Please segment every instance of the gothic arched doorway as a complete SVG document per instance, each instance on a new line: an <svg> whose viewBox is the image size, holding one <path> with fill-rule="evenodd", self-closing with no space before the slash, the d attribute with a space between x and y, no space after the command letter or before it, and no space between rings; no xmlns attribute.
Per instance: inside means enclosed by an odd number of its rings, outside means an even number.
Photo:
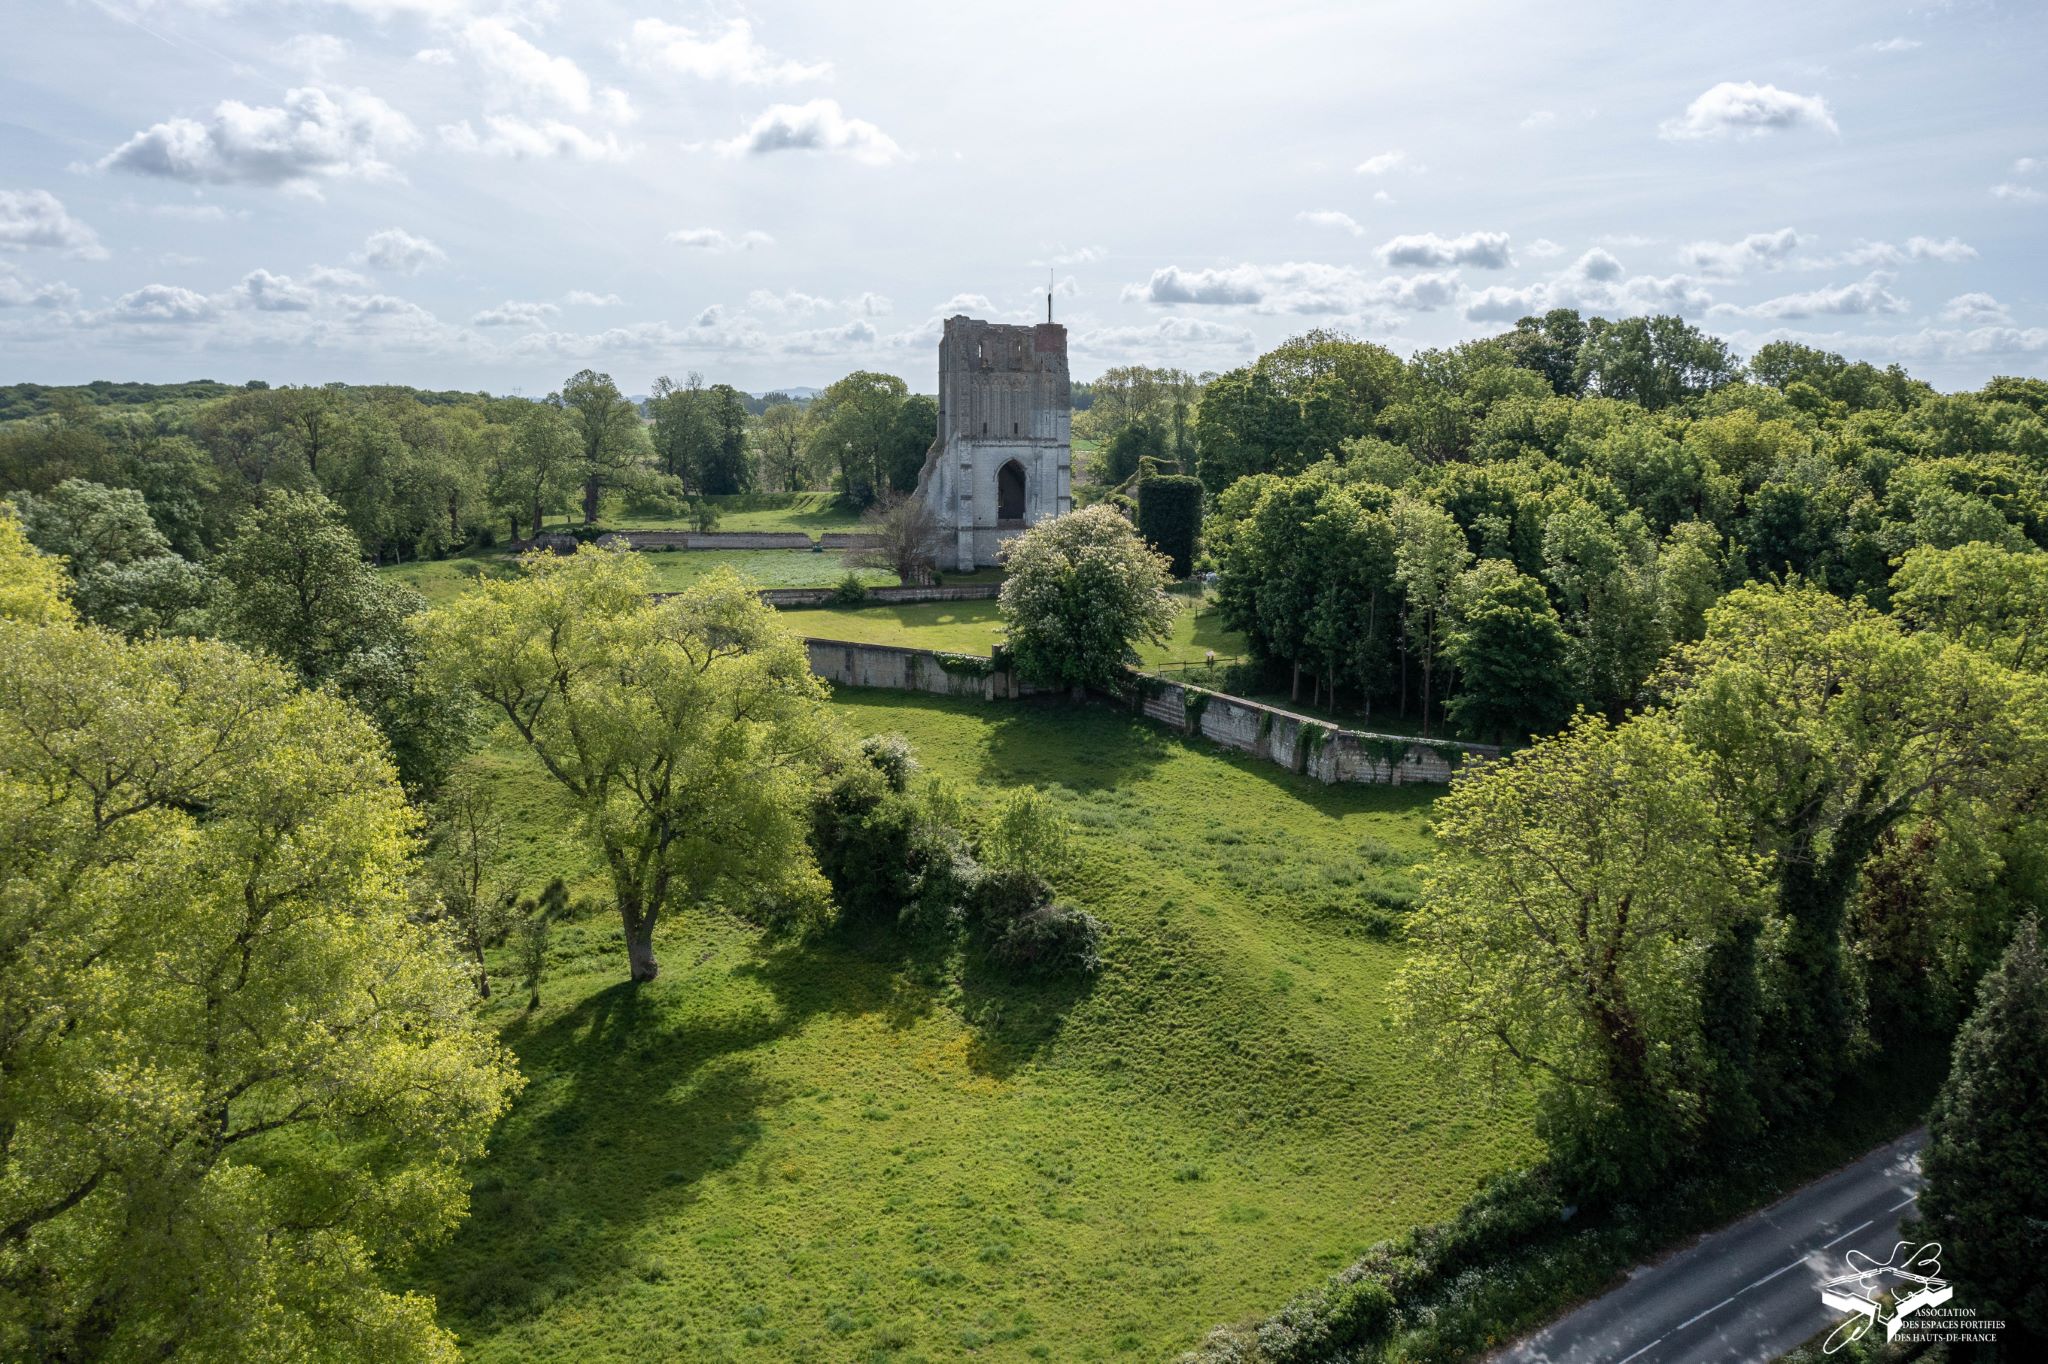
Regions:
<svg viewBox="0 0 2048 1364"><path fill-rule="evenodd" d="M1002 465L997 474L997 501L998 521L1005 524L1022 523L1025 516L1026 494L1026 475L1021 465L1014 459Z"/></svg>

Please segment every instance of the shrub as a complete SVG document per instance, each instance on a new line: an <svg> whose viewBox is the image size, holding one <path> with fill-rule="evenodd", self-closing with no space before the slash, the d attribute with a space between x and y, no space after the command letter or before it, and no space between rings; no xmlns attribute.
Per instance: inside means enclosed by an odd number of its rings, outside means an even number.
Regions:
<svg viewBox="0 0 2048 1364"><path fill-rule="evenodd" d="M1028 870L984 867L966 896L967 921L992 960L1009 967L1047 974L1070 971L1089 973L1098 968L1101 924L1091 915L1053 901L1051 887L1042 876Z"/></svg>
<svg viewBox="0 0 2048 1364"><path fill-rule="evenodd" d="M867 589L856 573L848 572L833 590L830 600L831 605L841 607L859 606L864 603L868 595Z"/></svg>
<svg viewBox="0 0 2048 1364"><path fill-rule="evenodd" d="M862 755L882 776L891 791L899 794L905 792L918 765L908 740L900 734L870 735L860 741L859 749Z"/></svg>
<svg viewBox="0 0 2048 1364"><path fill-rule="evenodd" d="M1202 485L1197 478L1176 475L1144 478L1138 485L1137 525L1146 542L1168 558L1172 576L1184 579L1191 573L1202 522Z"/></svg>
<svg viewBox="0 0 2048 1364"><path fill-rule="evenodd" d="M1026 787L1007 796L979 839L977 848L982 861L995 870L1027 873L1042 878L1056 877L1071 864L1071 825L1049 799Z"/></svg>
<svg viewBox="0 0 2048 1364"><path fill-rule="evenodd" d="M891 777L871 761L843 769L815 800L812 819L812 842L820 870L830 884L842 923L892 924L920 933L944 930L956 922L964 885L972 879L974 868L956 834L930 817L920 801L893 787ZM896 756L883 746L886 762Z"/></svg>

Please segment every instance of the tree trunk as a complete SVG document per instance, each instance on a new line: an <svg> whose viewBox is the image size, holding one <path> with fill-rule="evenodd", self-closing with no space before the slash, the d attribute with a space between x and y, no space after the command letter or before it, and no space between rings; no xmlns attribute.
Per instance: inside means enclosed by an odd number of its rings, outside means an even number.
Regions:
<svg viewBox="0 0 2048 1364"><path fill-rule="evenodd" d="M629 960L629 979L635 983L651 981L657 977L660 968L654 954L652 939L653 923L648 917L622 912L623 924Z"/></svg>
<svg viewBox="0 0 2048 1364"><path fill-rule="evenodd" d="M478 972L477 979L480 998L488 1000L491 994L483 948L481 942L473 943L474 957Z"/></svg>
<svg viewBox="0 0 2048 1364"><path fill-rule="evenodd" d="M584 522L586 526L594 525L597 520L602 488L600 480L594 476L585 481L583 493L583 506Z"/></svg>
<svg viewBox="0 0 2048 1364"><path fill-rule="evenodd" d="M1298 702L1299 696L1300 664L1297 659L1292 666L1292 676L1290 696L1290 702Z"/></svg>
<svg viewBox="0 0 2048 1364"><path fill-rule="evenodd" d="M532 501L531 512L531 529L530 538L538 538L543 529L543 508L540 500L537 495Z"/></svg>

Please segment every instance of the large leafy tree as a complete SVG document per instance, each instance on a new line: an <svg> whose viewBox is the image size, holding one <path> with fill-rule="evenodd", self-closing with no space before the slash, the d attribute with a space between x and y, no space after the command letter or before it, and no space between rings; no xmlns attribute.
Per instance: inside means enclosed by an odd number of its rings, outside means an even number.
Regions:
<svg viewBox="0 0 2048 1364"><path fill-rule="evenodd" d="M1004 547L1005 579L998 603L1009 647L1025 677L1074 689L1117 687L1139 640L1163 640L1176 608L1166 589L1171 581L1166 558L1149 548L1129 523L1109 506L1100 505L1041 523Z"/></svg>
<svg viewBox="0 0 2048 1364"><path fill-rule="evenodd" d="M1845 908L1861 871L1886 833L1908 820L2035 788L2048 758L2048 700L2038 679L2006 669L1976 650L1902 629L1897 621L1809 586L1740 588L1708 612L1706 637L1676 654L1670 673L1676 720L1696 747L1709 754L1717 785L1773 872L1774 912L1783 930L1781 977L1760 1035L1756 1019L1725 1030L1738 1051L1762 1041L1757 1092L1795 1113L1821 1101L1845 1063L1856 1020L1842 943ZM1754 958L1730 964L1729 995L1754 989Z"/></svg>
<svg viewBox="0 0 2048 1364"><path fill-rule="evenodd" d="M0 625L0 1117L0 1356L61 1359L453 1360L453 1340L435 1324L431 1300L387 1288L384 1269L446 1234L465 1210L463 1163L475 1157L518 1082L508 1057L466 1007L469 984L440 941L408 915L412 816L372 728L334 696L301 691L280 667L221 643L172 638L135 643L66 621L55 606L12 603Z"/></svg>
<svg viewBox="0 0 2048 1364"><path fill-rule="evenodd" d="M1943 1245L1944 1260L1977 1315L2004 1318L2008 1325L1998 1344L2001 1358L2036 1359L2048 1344L2048 1283L2039 1270L2048 1257L2048 958L2044 956L2037 919L2022 922L1999 967L1984 979L1977 1006L1957 1037L1951 1070L1929 1119L1929 1144L1925 1157L1927 1187L1921 1202L1922 1226Z"/></svg>
<svg viewBox="0 0 2048 1364"><path fill-rule="evenodd" d="M863 371L850 374L828 386L812 405L809 416L809 449L817 467L836 469L840 494L862 508L879 498L891 484L891 472L904 439L902 410L911 399L904 381L892 375Z"/></svg>
<svg viewBox="0 0 2048 1364"><path fill-rule="evenodd" d="M1459 689L1445 706L1450 717L1468 733L1498 742L1549 733L1563 723L1571 708L1567 635L1541 584L1500 559L1488 559L1459 576L1451 588L1445 655L1459 673Z"/></svg>
<svg viewBox="0 0 2048 1364"><path fill-rule="evenodd" d="M115 488L71 478L42 496L24 495L18 504L25 532L40 549L63 558L73 580L72 595L81 617L134 636L169 630L188 620L206 599L206 580L199 568L175 552L155 524L142 493L130 488Z"/></svg>
<svg viewBox="0 0 2048 1364"><path fill-rule="evenodd" d="M358 544L332 504L318 494L275 493L247 517L215 564L222 584L213 612L223 636L281 659L310 687L331 686L363 708L386 736L406 785L417 790L432 789L467 742L467 712L456 696L428 685L410 620L425 603L412 589L383 577L362 561Z"/></svg>
<svg viewBox="0 0 2048 1364"><path fill-rule="evenodd" d="M575 803L580 828L607 867L624 934L630 979L642 983L658 975L654 930L673 907L713 900L746 911L769 899L791 901L819 894L821 882L804 841L809 795L828 749L823 684L810 673L802 640L729 569L660 602L650 598L648 570L631 552L587 550L574 556L529 555L517 580L486 583L428 617L424 629L437 679L474 694Z"/></svg>
<svg viewBox="0 0 2048 1364"><path fill-rule="evenodd" d="M1702 1105L1700 985L1710 950L1731 925L1753 913L1758 869L1737 828L1729 827L1704 758L1670 725L1642 718L1616 728L1587 716L1565 731L1459 781L1431 816L1440 848L1425 871L1425 905L1410 931L1416 950L1400 976L1400 1016L1427 1030L1439 1054L1459 1067L1506 1063L1533 1077L1542 1094L1545 1137L1586 1187L1620 1187L1653 1174L1680 1149L1699 1120Z"/></svg>
<svg viewBox="0 0 2048 1364"><path fill-rule="evenodd" d="M610 375L585 369L570 377L553 400L568 416L578 442L584 525L596 524L604 491L633 484L642 468L646 439L637 410L620 392Z"/></svg>

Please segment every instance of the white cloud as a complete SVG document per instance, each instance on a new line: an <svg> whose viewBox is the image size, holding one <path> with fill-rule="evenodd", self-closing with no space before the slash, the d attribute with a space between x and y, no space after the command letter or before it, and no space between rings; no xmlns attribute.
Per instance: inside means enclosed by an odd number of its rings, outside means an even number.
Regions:
<svg viewBox="0 0 2048 1364"><path fill-rule="evenodd" d="M288 90L282 106L250 106L234 100L221 101L208 122L176 117L141 131L96 163L100 170L117 170L185 181L305 187L318 178L380 178L394 173L389 159L416 146L419 137L409 119L373 95L347 90L334 97L316 87Z"/></svg>
<svg viewBox="0 0 2048 1364"><path fill-rule="evenodd" d="M444 143L457 151L515 159L562 159L598 162L620 162L628 159L629 151L612 131L599 137L575 125L553 119L530 120L508 114L492 114L484 117L486 131L480 135L467 119L438 129Z"/></svg>
<svg viewBox="0 0 2048 1364"><path fill-rule="evenodd" d="M774 240L770 234L756 230L749 230L733 235L719 229L706 227L678 229L667 234L664 241L691 249L717 253L743 252L771 246Z"/></svg>
<svg viewBox="0 0 2048 1364"><path fill-rule="evenodd" d="M2014 161L2012 168L2013 174L2022 176L2031 174L2048 163L2041 158L2022 156Z"/></svg>
<svg viewBox="0 0 2048 1364"><path fill-rule="evenodd" d="M82 259L104 259L108 253L91 227L72 217L59 199L47 190L0 190L0 247L19 250L34 248L54 249Z"/></svg>
<svg viewBox="0 0 2048 1364"><path fill-rule="evenodd" d="M1808 268L1827 268L1835 266L1895 266L1911 262L1961 263L1978 258L1977 250L1959 238L1951 237L1937 240L1923 236L1913 236L1902 245L1879 241L1860 241L1835 256L1801 260L1795 263Z"/></svg>
<svg viewBox="0 0 2048 1364"><path fill-rule="evenodd" d="M1993 197L2006 201L2032 203L2048 200L2048 193L2034 187L2005 182L1993 186L1990 192Z"/></svg>
<svg viewBox="0 0 2048 1364"><path fill-rule="evenodd" d="M434 66L444 66L453 65L457 60L455 55L451 50L441 47L433 47L419 50L414 55L413 60L422 64Z"/></svg>
<svg viewBox="0 0 2048 1364"><path fill-rule="evenodd" d="M1427 266L1470 265L1488 269L1504 268L1512 264L1508 234L1501 232L1471 232L1455 238L1445 238L1433 233L1396 236L1376 249L1382 261L1389 266Z"/></svg>
<svg viewBox="0 0 2048 1364"><path fill-rule="evenodd" d="M1148 356L1179 351L1213 351L1246 352L1256 345L1256 335L1249 329L1198 318L1168 317L1148 326L1129 326L1091 329L1080 333L1074 338L1074 349L1081 352L1113 356Z"/></svg>
<svg viewBox="0 0 2048 1364"><path fill-rule="evenodd" d="M1405 152L1397 149L1379 153L1371 156L1360 162L1355 168L1355 173L1363 175L1382 175L1401 166L1406 160Z"/></svg>
<svg viewBox="0 0 2048 1364"><path fill-rule="evenodd" d="M576 62L565 56L550 55L498 19L480 18L469 21L460 32L460 43L487 76L500 97L546 106L556 106L577 114L587 114L596 109L622 121L630 115L630 104L623 92L608 90L594 94L590 79Z"/></svg>
<svg viewBox="0 0 2048 1364"><path fill-rule="evenodd" d="M1660 136L1674 141L1732 136L1751 137L1802 127L1816 127L1833 133L1839 130L1824 98L1817 95L1804 95L1753 82L1720 82L1697 97L1680 117L1665 120L1659 127Z"/></svg>
<svg viewBox="0 0 2048 1364"><path fill-rule="evenodd" d="M1335 210L1300 211L1296 216L1297 221L1316 226L1336 228L1356 237L1364 234L1365 228L1348 214Z"/></svg>
<svg viewBox="0 0 2048 1364"><path fill-rule="evenodd" d="M250 272L233 291L233 297L240 306L268 312L294 312L311 310L317 301L315 291L289 278L260 268Z"/></svg>
<svg viewBox="0 0 2048 1364"><path fill-rule="evenodd" d="M560 311L556 305L543 302L520 302L508 300L498 306L480 311L471 318L472 325L483 327L510 326L543 326L547 319Z"/></svg>
<svg viewBox="0 0 2048 1364"><path fill-rule="evenodd" d="M599 293L583 290L569 290L565 296L565 302L572 306L599 307L622 306L624 301L617 293Z"/></svg>
<svg viewBox="0 0 2048 1364"><path fill-rule="evenodd" d="M1289 262L1267 266L1249 264L1191 270L1172 265L1155 270L1147 282L1125 286L1121 298L1161 306L1179 305L1245 307L1263 313L1315 315L1356 315L1390 306L1425 311L1447 306L1456 299L1459 286L1455 272L1371 279L1353 267L1312 262Z"/></svg>
<svg viewBox="0 0 2048 1364"><path fill-rule="evenodd" d="M1553 110L1541 109L1533 111L1520 120L1519 127L1525 130L1536 131L1554 124L1558 121L1558 116Z"/></svg>
<svg viewBox="0 0 2048 1364"><path fill-rule="evenodd" d="M706 80L722 80L737 84L783 84L823 78L832 74L830 62L807 63L776 56L754 38L750 23L741 17L728 20L722 32L715 35L651 18L636 21L623 48L628 59L642 66L666 70Z"/></svg>
<svg viewBox="0 0 2048 1364"><path fill-rule="evenodd" d="M944 317L962 314L987 318L998 311L993 302L985 295L974 293L956 293L934 309L934 316Z"/></svg>
<svg viewBox="0 0 2048 1364"><path fill-rule="evenodd" d="M216 204L204 203L178 204L152 204L145 210L153 216L182 221L209 223L226 222L231 216L224 207ZM232 216L246 217L246 211Z"/></svg>
<svg viewBox="0 0 2048 1364"><path fill-rule="evenodd" d="M446 253L429 239L415 235L399 227L392 227L369 234L355 259L377 270L415 275L427 266L446 263Z"/></svg>
<svg viewBox="0 0 2048 1364"><path fill-rule="evenodd" d="M800 105L776 104L759 115L744 133L717 145L727 156L760 155L789 150L824 152L844 156L863 164L880 166L904 159L908 156L894 140L871 122L846 116L835 99L819 98Z"/></svg>
<svg viewBox="0 0 2048 1364"><path fill-rule="evenodd" d="M215 316L215 305L203 295L178 286L151 284L120 297L110 311L109 320L157 324L188 323L206 320Z"/></svg>
<svg viewBox="0 0 2048 1364"><path fill-rule="evenodd" d="M1546 238L1538 238L1525 248L1530 256L1539 259L1550 259L1562 254L1565 248L1559 244Z"/></svg>
<svg viewBox="0 0 2048 1364"><path fill-rule="evenodd" d="M768 290L754 290L748 297L748 306L752 309L778 316L808 316L834 309L837 305L831 299L791 290L778 294Z"/></svg>
<svg viewBox="0 0 2048 1364"><path fill-rule="evenodd" d="M1547 306L1545 289L1540 283L1514 289L1501 286L1493 286L1480 291L1469 298L1464 309L1464 317L1477 321L1511 321L1544 311Z"/></svg>
<svg viewBox="0 0 2048 1364"><path fill-rule="evenodd" d="M1893 277L1877 271L1857 283L1780 296L1747 306L1718 305L1715 311L1736 315L1772 319L1795 319L1817 316L1898 313L1908 310L1908 302L1888 289Z"/></svg>
<svg viewBox="0 0 2048 1364"><path fill-rule="evenodd" d="M1785 227L1774 231L1753 233L1733 242L1696 241L1681 246L1677 254L1682 263L1708 274L1725 277L1738 275L1751 268L1776 269L1782 267L1805 239L1793 228Z"/></svg>
<svg viewBox="0 0 2048 1364"><path fill-rule="evenodd" d="M342 268L316 265L307 272L306 281L315 287L330 288L365 289L371 287L371 281L365 276L355 271Z"/></svg>
<svg viewBox="0 0 2048 1364"><path fill-rule="evenodd" d="M78 291L61 283L39 285L20 276L4 262L0 262L0 307L33 307L50 309L65 308L75 305L79 298Z"/></svg>
<svg viewBox="0 0 2048 1364"><path fill-rule="evenodd" d="M1049 263L1056 266L1061 265L1084 264L1097 262L1105 258L1106 252L1099 246L1086 245L1072 249L1062 248L1054 252L1049 259Z"/></svg>
<svg viewBox="0 0 2048 1364"><path fill-rule="evenodd" d="M434 321L433 315L427 310L408 300L391 295L377 294L368 296L345 296L339 301L357 321L386 321L393 320L410 323Z"/></svg>
<svg viewBox="0 0 2048 1364"><path fill-rule="evenodd" d="M1603 282L1609 282L1620 278L1624 272L1622 264L1617 258L1603 249L1595 247L1583 254L1571 268L1574 273L1588 280Z"/></svg>
<svg viewBox="0 0 2048 1364"><path fill-rule="evenodd" d="M1868 50L1879 53L1897 53L1915 50L1924 45L1918 40L1902 37L1893 37L1868 44Z"/></svg>
<svg viewBox="0 0 2048 1364"><path fill-rule="evenodd" d="M1953 297L1942 310L1941 319L1946 322L1970 325L2004 324L2011 321L2009 309L1990 294L1982 292L1970 292Z"/></svg>

